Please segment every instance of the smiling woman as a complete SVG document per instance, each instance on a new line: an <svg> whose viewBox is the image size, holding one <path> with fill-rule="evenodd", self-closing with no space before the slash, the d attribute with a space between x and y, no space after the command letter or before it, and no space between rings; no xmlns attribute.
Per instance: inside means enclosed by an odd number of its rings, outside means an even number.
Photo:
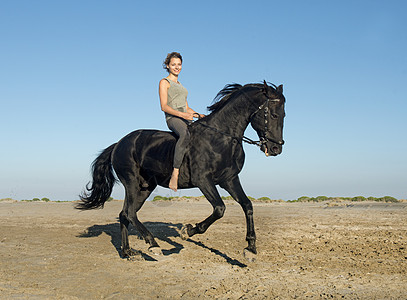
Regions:
<svg viewBox="0 0 407 300"><path fill-rule="evenodd" d="M178 182L179 170L188 145L190 141L190 135L187 125L194 119L194 115L201 117L205 116L197 113L191 108L188 106L187 97L188 93L178 80L178 77L182 69L182 55L176 51L168 54L163 64L169 75L160 81L159 90L161 109L165 114L167 124L168 128L176 134L178 138L175 148L173 167L174 167L169 185L172 190L177 191L178 187Z"/></svg>

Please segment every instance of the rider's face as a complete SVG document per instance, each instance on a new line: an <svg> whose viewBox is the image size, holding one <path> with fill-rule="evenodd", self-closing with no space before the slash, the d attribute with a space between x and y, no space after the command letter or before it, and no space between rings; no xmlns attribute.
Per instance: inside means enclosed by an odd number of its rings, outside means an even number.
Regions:
<svg viewBox="0 0 407 300"><path fill-rule="evenodd" d="M181 71L182 67L182 63L181 59L172 57L174 58L171 58L170 62L167 66L170 74L172 74L176 76L178 76Z"/></svg>

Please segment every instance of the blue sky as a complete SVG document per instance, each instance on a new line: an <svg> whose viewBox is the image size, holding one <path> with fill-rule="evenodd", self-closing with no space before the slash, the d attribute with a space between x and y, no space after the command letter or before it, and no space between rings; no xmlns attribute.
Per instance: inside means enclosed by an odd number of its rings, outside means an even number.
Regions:
<svg viewBox="0 0 407 300"><path fill-rule="evenodd" d="M53 200L75 200L90 179L90 164L99 152L133 130L141 128L167 129L158 99L158 81L166 75L161 63L169 51L180 51L185 59L180 80L189 92L188 100L191 107L203 113L221 88L228 83L251 83L265 80L284 85L284 93L287 100L284 136L286 143L281 156L266 158L255 146L245 145L246 161L240 178L248 195L255 197L267 196L273 199L291 200L303 196L390 196L407 199L407 143L406 134L407 92L407 25L405 1L208 1L43 1L0 1L0 112L0 198L28 199L47 197ZM155 194L175 196L180 195L201 195L197 189L174 193L167 189L158 189ZM123 199L123 187L117 184L112 197ZM256 139L255 133L249 128L246 135Z"/></svg>

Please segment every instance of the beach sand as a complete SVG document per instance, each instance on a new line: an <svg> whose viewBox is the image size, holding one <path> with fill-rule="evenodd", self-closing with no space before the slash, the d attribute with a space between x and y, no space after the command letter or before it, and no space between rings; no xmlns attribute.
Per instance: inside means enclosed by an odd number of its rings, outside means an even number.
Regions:
<svg viewBox="0 0 407 300"><path fill-rule="evenodd" d="M243 250L247 245L245 238L245 218L240 206L228 200L225 216L210 227L206 233L183 241L180 237L179 230L183 224L200 222L212 212L210 204L204 200L198 201L170 201L147 202L139 213L139 217L156 237L164 255L158 256L149 253L147 245L133 228L130 232L130 245L141 254L130 260L120 258L120 231L117 217L123 204L122 200L107 202L104 209L81 212L73 208L73 203L0 201L0 299L6 299L290 299L294 298L339 299L407 299L407 203L357 203L334 205L323 203L254 203L254 211L258 253L256 261L250 262L243 257Z"/></svg>

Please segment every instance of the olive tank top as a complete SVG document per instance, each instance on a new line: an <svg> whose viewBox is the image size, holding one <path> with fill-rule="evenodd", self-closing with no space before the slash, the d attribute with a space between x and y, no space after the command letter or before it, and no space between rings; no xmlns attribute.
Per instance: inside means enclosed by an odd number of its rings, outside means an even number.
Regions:
<svg viewBox="0 0 407 300"><path fill-rule="evenodd" d="M169 78L163 78L166 79L170 84L168 91L167 104L172 108L178 111L182 112L186 112L186 107L187 100L188 90L179 83L176 83L171 80L167 79ZM173 115L165 113L166 120L170 119Z"/></svg>

